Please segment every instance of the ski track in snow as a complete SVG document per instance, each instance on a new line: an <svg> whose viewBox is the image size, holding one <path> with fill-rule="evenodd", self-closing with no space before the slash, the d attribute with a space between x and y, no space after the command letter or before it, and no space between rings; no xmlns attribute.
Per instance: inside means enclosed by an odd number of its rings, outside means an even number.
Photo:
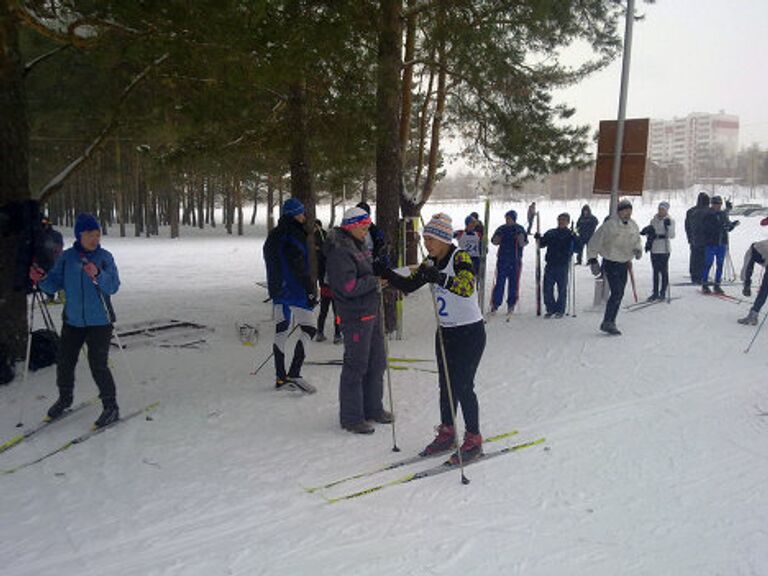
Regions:
<svg viewBox="0 0 768 576"><path fill-rule="evenodd" d="M270 353L272 328L265 290L253 284L264 276L260 255L264 229L249 229L245 239L184 230L182 240L105 237L121 269L123 285L115 301L119 319L128 322L172 317L213 327L206 348L185 350L138 347L125 351L139 383L132 387L119 352L110 357L124 414L159 399L151 421L138 417L27 469L0 478L0 554L3 576L96 575L404 575L514 574L519 575L768 575L768 418L764 417L768 334L762 334L749 355L742 353L754 331L735 322L749 307L702 297L694 287L672 287L678 300L617 318L623 337L607 337L597 330L602 312L592 310L593 285L587 267L577 267L578 317L546 320L535 317L533 246L525 250L521 304L509 322L498 316L487 323L488 345L476 379L484 435L518 429L520 434L493 445L493 449L546 436L547 443L467 467L470 486L461 486L457 471L332 505L302 489L411 455L428 443L438 418L436 375L409 370L392 372L399 454L393 454L391 428L381 425L372 437L351 436L338 428L338 367L307 366L303 372L320 390L312 396L273 390L271 361L255 379L249 372ZM19 412L28 427L38 420L55 397L53 367L31 374L27 391L19 383L0 389L0 432L4 440L15 435ZM390 342L390 355L434 359L434 319L428 290L405 299L405 340ZM99 413L95 405L62 421L0 456L2 470L32 460L83 432ZM678 228L671 265L671 281L685 279L688 252L682 227L686 202L672 200ZM330 496L352 492L439 463L439 459L339 485L325 492ZM766 235L754 218L744 218L732 236L733 262L738 267L747 244ZM540 203L544 229L565 209L576 214L579 203ZM260 329L255 347L240 346L234 326L244 320ZM341 359L343 348L327 343L311 345L310 360ZM648 255L635 265L639 297L645 297L651 288ZM84 361L77 370L76 403L95 391ZM449 210L457 223L476 205L437 205L432 211ZM642 228L654 209L637 207L635 217ZM491 233L501 221L507 206L494 206ZM738 295L738 284L725 289ZM511 205L524 215L525 205Z"/></svg>

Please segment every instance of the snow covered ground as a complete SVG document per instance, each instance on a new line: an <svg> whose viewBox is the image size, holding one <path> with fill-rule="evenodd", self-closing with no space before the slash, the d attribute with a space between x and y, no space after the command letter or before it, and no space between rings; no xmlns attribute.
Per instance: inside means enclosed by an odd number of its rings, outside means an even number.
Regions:
<svg viewBox="0 0 768 576"><path fill-rule="evenodd" d="M3 576L196 575L570 575L768 575L768 353L768 332L762 334L749 354L743 353L755 330L735 323L748 306L702 296L691 286L672 287L678 300L630 314L622 309L617 322L625 335L610 338L597 331L602 313L591 310L594 284L586 267L577 268L577 317L550 321L535 317L533 248L526 249L520 310L509 323L498 317L487 323L488 343L477 379L482 431L487 436L517 428L519 434L489 449L546 436L546 443L466 468L469 485L462 485L457 471L334 504L303 489L412 455L430 440L438 420L436 376L428 372L392 370L399 454L393 454L391 427L380 425L372 436L355 436L338 428L337 366L307 366L303 374L320 389L313 397L273 390L272 363L255 378L249 373L271 350L270 309L261 286L263 226L238 239L217 231L183 231L181 240L106 237L102 244L114 253L124 282L114 303L121 323L171 317L203 323L215 329L202 349L136 347L125 352L137 382L132 382L120 353L111 355L123 413L160 401L151 421L137 417L16 474L0 476L0 572ZM16 421L32 427L55 398L54 367L31 374L26 390L18 380L0 391L0 439L17 435ZM389 342L391 356L430 359L420 367L434 369L434 319L427 289L405 299L405 340ZM86 430L99 413L92 405L0 456L0 470L35 459ZM687 281L687 253L682 221L692 195L676 194L670 212L679 224L671 266L673 282ZM749 242L768 236L757 217L744 217L731 238L736 269ZM430 466L434 461L346 483L325 492L328 497L350 492ZM576 215L581 203L540 203L543 228L554 226L556 214L565 209ZM431 205L423 213L448 210L458 227L469 210L483 211L480 204ZM76 403L96 394L85 361L78 368ZM244 321L260 327L257 346L241 346L234 324ZM341 359L342 349L329 342L311 345L310 360ZM636 202L635 219L644 227L663 195ZM646 255L636 266L639 297L649 294L650 263ZM524 216L525 204L493 205L491 229L502 223L504 211L512 207ZM607 209L606 201L591 202L601 220ZM738 296L741 286L727 286L727 292Z"/></svg>

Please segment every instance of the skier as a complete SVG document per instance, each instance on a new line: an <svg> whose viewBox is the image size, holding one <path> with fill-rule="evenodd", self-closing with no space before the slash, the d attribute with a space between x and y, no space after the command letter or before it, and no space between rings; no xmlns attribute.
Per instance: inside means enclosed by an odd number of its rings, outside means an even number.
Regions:
<svg viewBox="0 0 768 576"><path fill-rule="evenodd" d="M728 233L738 225L739 221L730 222L726 211L721 210L723 202L721 196L713 196L711 200L711 207L704 217L702 224L702 236L705 246L705 260L701 278L703 294L709 294L713 291L717 294L725 294L720 285L722 276L722 271L728 244ZM716 265L714 286L710 290L709 273L714 261Z"/></svg>
<svg viewBox="0 0 768 576"><path fill-rule="evenodd" d="M482 238L484 234L484 226L482 222L478 213L476 212L472 212L469 214L476 222L475 229L474 229L477 234Z"/></svg>
<svg viewBox="0 0 768 576"><path fill-rule="evenodd" d="M751 296L752 277L755 263L761 265L765 268L768 261L768 240L753 243L746 252L744 260L744 264L741 271L741 278L744 282L743 289L743 295L747 297ZM768 296L768 275L764 270L762 281L758 293L752 306L747 316L738 320L739 324L752 325L756 325L758 320L758 315ZM765 226L768 225L768 217L760 223Z"/></svg>
<svg viewBox="0 0 768 576"><path fill-rule="evenodd" d="M696 205L688 209L686 213L685 224L686 235L689 245L690 250L689 265L689 273L693 284L701 284L701 279L705 261L706 244L703 235L703 220L709 211L710 198L708 194L700 192L698 196Z"/></svg>
<svg viewBox="0 0 768 576"><path fill-rule="evenodd" d="M427 283L434 284L435 305L439 306L439 324L435 344L439 373L441 423L437 430L437 436L420 454L426 456L455 449L455 424L453 417L460 404L465 426L465 434L460 450L463 463L482 455L482 437L480 433L478 401L474 389L474 378L485 347L486 337L483 320L477 299L474 295L475 279L470 255L452 244L452 220L447 214L440 213L433 216L422 232L428 255L424 262L407 279L387 269L381 272L391 285L406 292L413 292ZM447 375L450 379L453 408L449 400ZM458 451L451 456L451 463L458 463ZM444 348L444 357L441 348L440 331Z"/></svg>
<svg viewBox="0 0 768 576"><path fill-rule="evenodd" d="M519 282L522 265L523 248L528 242L526 233L524 228L516 223L517 215L516 210L510 210L505 215L506 223L498 228L492 236L491 241L494 245L498 246L497 259L496 277L492 295L492 302L491 313L494 314L502 303L506 284L507 284L507 297L508 313L512 312L518 300L519 290Z"/></svg>
<svg viewBox="0 0 768 576"><path fill-rule="evenodd" d="M83 344L87 344L87 355L92 376L98 388L104 410L93 425L98 429L119 420L119 408L117 403L115 383L108 364L108 357L115 318L109 297L117 292L120 285L119 273L112 254L100 246L101 230L97 219L90 214L84 213L77 216L74 231L76 240L72 247L64 251L47 274L38 264L33 264L29 271L30 280L49 295L63 289L66 296L57 360L57 385L59 397L46 413L51 420L58 418L71 406L73 399L75 372L79 354Z"/></svg>
<svg viewBox="0 0 768 576"><path fill-rule="evenodd" d="M616 215L610 217L596 230L587 247L587 256L591 271L594 276L599 276L602 270L597 260L598 253L603 256L602 272L609 282L610 294L599 330L612 335L621 335L615 322L624 293L629 269L633 257L638 260L642 257L643 249L638 226L631 218L633 205L625 199L618 202Z"/></svg>
<svg viewBox="0 0 768 576"><path fill-rule="evenodd" d="M334 328L334 343L337 344L341 342L342 338L339 324L336 320L336 308L333 302L331 286L327 283L326 270L326 259L323 250L323 246L327 238L327 232L323 229L321 220L315 218L315 251L318 271L317 275L319 287L320 299L320 308L317 323L317 331L315 337L315 342L322 342L326 340L324 333L325 324L329 309L333 309L333 316L332 321Z"/></svg>
<svg viewBox="0 0 768 576"><path fill-rule="evenodd" d="M570 215L562 212L557 218L557 227L549 230L543 235L537 232L534 237L538 242L540 247L547 247L543 284L543 297L546 309L545 318L562 318L565 313L569 276L569 270L573 253L580 252L578 245L579 239L570 228ZM557 289L557 300L554 296L555 285Z"/></svg>
<svg viewBox="0 0 768 576"><path fill-rule="evenodd" d="M529 205L527 212L527 221L528 225L526 231L527 234L530 235L531 231L535 218L537 210L535 201Z"/></svg>
<svg viewBox="0 0 768 576"><path fill-rule="evenodd" d="M576 223L576 227L580 242L580 248L577 254L577 264L581 266L582 260L583 248L587 246L598 225L598 219L592 214L590 206L586 204L581 208L581 213Z"/></svg>
<svg viewBox="0 0 768 576"><path fill-rule="evenodd" d="M387 283L374 276L374 264L370 250L366 247L365 239L371 225L370 215L359 207L354 207L345 211L341 225L330 232L324 247L327 264L327 276L341 321L344 341L344 357L339 386L340 422L342 428L356 434L371 434L375 430L368 420L389 425L393 420L393 415L382 407L383 377L387 362L382 327L380 289Z"/></svg>
<svg viewBox="0 0 768 576"><path fill-rule="evenodd" d="M275 389L298 388L306 393L311 389L301 375L306 349L316 330L314 325L312 311L317 302L316 291L311 279L308 255L305 208L297 198L290 198L283 203L278 224L269 234L263 248L263 255L266 264L269 296L272 300L276 326L273 347L276 375ZM293 319L300 328L300 336L295 346L292 360L287 374L285 367L285 346Z"/></svg>
<svg viewBox="0 0 768 576"><path fill-rule="evenodd" d="M469 254L472 260L474 274L477 275L479 271L480 261L481 235L476 232L478 221L471 215L466 217L465 222L465 229L454 232L454 238L456 238L459 248Z"/></svg>
<svg viewBox="0 0 768 576"><path fill-rule="evenodd" d="M647 301L663 300L667 294L669 279L668 269L671 250L669 241L675 237L675 221L669 217L668 212L670 206L668 202L659 202L658 211L651 220L649 225L645 230L649 230L648 238L651 244L646 251L650 251L653 275L653 292Z"/></svg>

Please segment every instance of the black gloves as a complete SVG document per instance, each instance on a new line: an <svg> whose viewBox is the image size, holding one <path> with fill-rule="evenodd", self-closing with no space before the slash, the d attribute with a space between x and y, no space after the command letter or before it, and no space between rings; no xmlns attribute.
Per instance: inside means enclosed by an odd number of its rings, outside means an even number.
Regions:
<svg viewBox="0 0 768 576"><path fill-rule="evenodd" d="M586 263L589 264L591 273L595 276L599 276L601 272L601 269L597 259L593 258Z"/></svg>
<svg viewBox="0 0 768 576"><path fill-rule="evenodd" d="M729 230L733 230L733 229L741 223L739 222L741 221L737 220L730 223L730 225Z"/></svg>
<svg viewBox="0 0 768 576"><path fill-rule="evenodd" d="M541 235L539 232L537 232L533 235L536 240L540 240L542 236Z"/></svg>
<svg viewBox="0 0 768 576"><path fill-rule="evenodd" d="M373 271L375 276L383 277L389 269L379 260L377 259L373 261Z"/></svg>
<svg viewBox="0 0 768 576"><path fill-rule="evenodd" d="M672 226L671 225L671 219L667 217L668 218L665 218L663 222L666 227Z"/></svg>
<svg viewBox="0 0 768 576"><path fill-rule="evenodd" d="M445 287L448 279L446 274L439 271L436 267L432 266L423 266L423 264L420 268L420 274L423 280L429 283L436 284Z"/></svg>
<svg viewBox="0 0 768 576"><path fill-rule="evenodd" d="M308 294L307 297L308 303L311 309L314 309L318 303L317 295L313 294Z"/></svg>

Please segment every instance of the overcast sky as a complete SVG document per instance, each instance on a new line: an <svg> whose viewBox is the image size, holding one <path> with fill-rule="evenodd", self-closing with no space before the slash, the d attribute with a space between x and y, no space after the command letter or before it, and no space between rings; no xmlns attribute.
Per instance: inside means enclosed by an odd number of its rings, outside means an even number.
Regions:
<svg viewBox="0 0 768 576"><path fill-rule="evenodd" d="M685 116L692 112L716 113L721 110L740 117L740 147L746 147L756 142L764 149L768 148L768 0L658 0L652 5L636 0L636 13L645 14L645 19L634 24L627 112L627 117L668 119ZM618 98L621 70L621 58L609 67L561 94L562 100L577 108L576 121L597 126L600 119L615 119L618 111Z"/></svg>

